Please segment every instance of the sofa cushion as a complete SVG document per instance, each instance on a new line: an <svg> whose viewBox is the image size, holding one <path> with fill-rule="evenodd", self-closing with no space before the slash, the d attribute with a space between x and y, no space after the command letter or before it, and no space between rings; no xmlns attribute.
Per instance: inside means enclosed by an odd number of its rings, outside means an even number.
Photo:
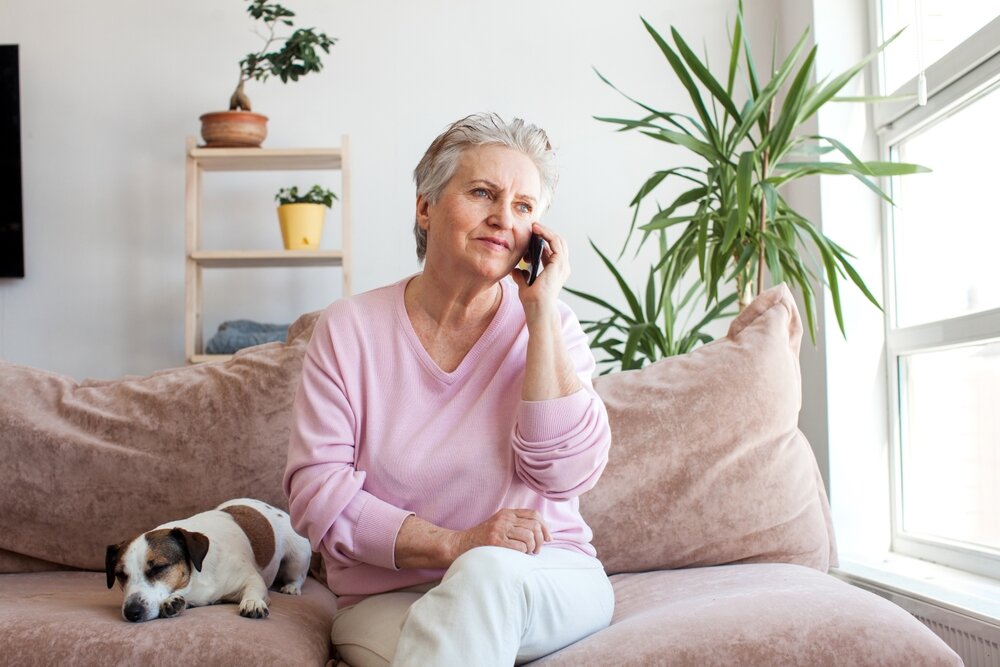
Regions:
<svg viewBox="0 0 1000 667"><path fill-rule="evenodd" d="M227 361L164 370L144 377L82 382L33 368L0 362L0 460L0 486L3 490L4 511L0 513L0 572L37 571L54 567L104 570L105 547L170 520L186 517L235 497L254 497L280 507L288 507L281 485L288 443L290 406L299 380L302 357L317 314L301 317L291 328L288 341L249 348Z"/></svg>
<svg viewBox="0 0 1000 667"><path fill-rule="evenodd" d="M797 666L802 665L848 665L925 667L962 666L962 660L936 635L901 608L884 599L810 568L788 564L754 564L722 566L612 576L617 604L610 627L532 664L541 667L592 665L661 665L665 667L705 667L739 665Z"/></svg>
<svg viewBox="0 0 1000 667"><path fill-rule="evenodd" d="M594 385L607 405L613 440L607 467L595 489L581 497L581 511L594 532L594 544L609 573L745 562L791 562L826 571L836 557L826 495L811 447L796 425L802 397L798 357L802 333L801 321L790 291L783 285L765 291L732 322L727 335L686 355L664 359L638 371L623 372L597 378Z"/></svg>
<svg viewBox="0 0 1000 667"><path fill-rule="evenodd" d="M3 648L2 664L27 666L72 665L177 665L231 665L240 667L282 665L325 665L330 655L330 629L336 609L336 597L318 582L307 578L301 597L272 592L269 618L256 620L240 617L235 603L187 609L176 617L135 624L124 621L121 615L122 591L106 589L104 573L76 572L47 573L0 575L0 644Z"/></svg>

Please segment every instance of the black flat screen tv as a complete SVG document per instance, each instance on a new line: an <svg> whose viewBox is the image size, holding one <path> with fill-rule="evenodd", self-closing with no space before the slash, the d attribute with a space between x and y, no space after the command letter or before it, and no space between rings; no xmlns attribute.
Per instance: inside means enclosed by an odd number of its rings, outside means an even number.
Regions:
<svg viewBox="0 0 1000 667"><path fill-rule="evenodd" d="M24 257L20 119L18 45L0 45L0 278L23 278L25 274Z"/></svg>

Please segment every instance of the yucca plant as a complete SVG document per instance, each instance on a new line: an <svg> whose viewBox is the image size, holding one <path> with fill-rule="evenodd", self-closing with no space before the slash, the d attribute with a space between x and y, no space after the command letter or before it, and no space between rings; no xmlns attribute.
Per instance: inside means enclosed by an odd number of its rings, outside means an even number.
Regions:
<svg viewBox="0 0 1000 667"><path fill-rule="evenodd" d="M725 77L717 78L676 30L671 27L672 47L644 18L642 22L690 97L695 114L660 111L624 95L647 113L638 119L596 118L619 126L619 131L637 130L653 139L688 149L697 163L658 170L646 180L631 203L634 211L624 248L635 232L641 204L665 183L682 182L684 191L637 228L643 232L639 247L654 233L682 226L680 237L668 244L661 239L661 267L670 266L676 271L696 266L710 313L721 314L731 288L742 309L764 289L764 274L769 272L772 283L787 282L802 295L810 332L815 341L815 296L811 280L828 285L839 327L845 333L840 297L840 280L847 278L877 307L882 307L848 259L854 256L823 234L813 223L792 208L781 194L788 183L816 174L851 175L891 204L891 200L873 179L880 177L906 175L928 170L919 165L861 160L838 139L803 132L801 126L836 96L886 45L837 76L812 83L817 47L813 46L803 57L810 32L806 30L782 62L772 67L773 75L767 82L759 76L744 29L743 4L740 0L731 34L731 48ZM625 321L620 313L612 325L607 321L619 312L604 304L612 313L596 331L601 336ZM820 155L838 153L842 161L820 160ZM877 98L849 98L853 101L871 101ZM660 298L668 298L671 292L661 291ZM618 90L598 72L603 82ZM660 313L669 307L661 303Z"/></svg>

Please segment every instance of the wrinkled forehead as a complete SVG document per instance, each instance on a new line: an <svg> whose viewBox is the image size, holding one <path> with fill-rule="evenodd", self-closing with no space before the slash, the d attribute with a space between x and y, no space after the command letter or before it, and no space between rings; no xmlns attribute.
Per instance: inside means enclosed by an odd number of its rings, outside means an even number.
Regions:
<svg viewBox="0 0 1000 667"><path fill-rule="evenodd" d="M515 194L526 196L537 202L541 197L541 178L538 168L530 156L518 150L501 145L470 146L464 149L459 157L455 172L452 176L451 183L459 185L478 180L485 180L507 189L513 190Z"/></svg>

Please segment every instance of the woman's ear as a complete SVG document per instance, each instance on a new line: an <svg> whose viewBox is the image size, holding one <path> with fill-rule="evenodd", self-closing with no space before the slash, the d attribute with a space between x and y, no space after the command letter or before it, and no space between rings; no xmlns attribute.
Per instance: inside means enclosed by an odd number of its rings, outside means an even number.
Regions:
<svg viewBox="0 0 1000 667"><path fill-rule="evenodd" d="M425 195L419 194L416 199L416 220L421 229L427 231L429 224L429 208L431 204L428 198Z"/></svg>

